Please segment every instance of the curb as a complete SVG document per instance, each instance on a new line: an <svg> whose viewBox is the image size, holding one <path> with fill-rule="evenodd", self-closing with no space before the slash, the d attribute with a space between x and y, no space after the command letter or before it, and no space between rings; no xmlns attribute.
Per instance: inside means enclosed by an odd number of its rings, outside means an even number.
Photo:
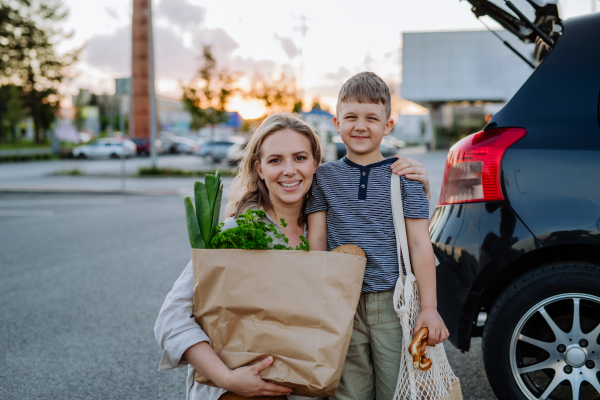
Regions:
<svg viewBox="0 0 600 400"><path fill-rule="evenodd" d="M178 190L167 189L165 190L124 190L126 191L110 189L84 188L46 187L18 187L0 186L0 193L57 193L66 194L64 193L73 194L107 194L142 195L160 196L173 195L181 195L182 193Z"/></svg>

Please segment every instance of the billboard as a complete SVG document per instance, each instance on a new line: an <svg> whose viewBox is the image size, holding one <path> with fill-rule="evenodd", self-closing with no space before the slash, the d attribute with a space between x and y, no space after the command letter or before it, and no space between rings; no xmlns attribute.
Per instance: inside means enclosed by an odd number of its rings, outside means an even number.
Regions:
<svg viewBox="0 0 600 400"><path fill-rule="evenodd" d="M402 98L419 103L435 102L476 101L504 102L510 99L533 72L531 68L489 31L455 31L453 32L425 32L403 33L402 75L401 94ZM535 65L533 57L534 44L525 44L505 30L495 31Z"/></svg>

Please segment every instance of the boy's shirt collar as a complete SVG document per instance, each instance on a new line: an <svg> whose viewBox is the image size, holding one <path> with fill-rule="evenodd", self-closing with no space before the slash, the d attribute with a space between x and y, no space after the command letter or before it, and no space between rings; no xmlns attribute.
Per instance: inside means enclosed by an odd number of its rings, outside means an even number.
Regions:
<svg viewBox="0 0 600 400"><path fill-rule="evenodd" d="M360 177L358 184L358 193L357 200L366 200L367 196L368 186L370 171L372 168L381 166L391 164L397 159L395 158L385 159L381 161L364 166L356 163L348 159L347 155L341 160L349 166L358 170ZM391 173L391 169L387 169Z"/></svg>
<svg viewBox="0 0 600 400"><path fill-rule="evenodd" d="M370 169L374 167L377 167L382 165L391 164L397 160L397 158L391 158L385 159L381 161L364 166L351 161L346 155L342 160L348 165L355 168L364 169Z"/></svg>

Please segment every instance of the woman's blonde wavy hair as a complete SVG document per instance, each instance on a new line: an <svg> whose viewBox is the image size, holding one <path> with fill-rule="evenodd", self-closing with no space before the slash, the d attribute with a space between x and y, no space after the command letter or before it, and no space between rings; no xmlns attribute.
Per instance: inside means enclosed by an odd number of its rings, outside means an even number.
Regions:
<svg viewBox="0 0 600 400"><path fill-rule="evenodd" d="M229 199L226 209L226 216L235 218L250 209L261 207L266 210L273 209L269 197L269 193L265 183L260 177L255 167L261 158L262 143L268 136L276 132L289 129L307 137L311 146L312 155L318 166L321 161L321 148L319 138L309 125L296 114L284 112L275 112L264 119L253 134L247 146L236 177L229 191ZM307 219L302 211L298 221L301 226ZM308 191L304 200L303 211L308 197Z"/></svg>

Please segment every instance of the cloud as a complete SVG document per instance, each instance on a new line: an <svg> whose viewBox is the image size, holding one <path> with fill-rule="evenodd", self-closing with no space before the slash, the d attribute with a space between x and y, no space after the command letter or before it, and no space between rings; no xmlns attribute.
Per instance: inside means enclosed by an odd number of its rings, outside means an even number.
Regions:
<svg viewBox="0 0 600 400"><path fill-rule="evenodd" d="M331 73L326 73L322 76L328 81L329 81L334 84L338 84L339 83L340 85L349 78L351 77L352 73L348 69L344 67L340 67L337 72Z"/></svg>
<svg viewBox="0 0 600 400"><path fill-rule="evenodd" d="M187 0L162 0L158 5L156 12L156 18L164 17L172 24L184 30L189 30L194 27L202 25L206 15L206 9L200 6L192 4Z"/></svg>
<svg viewBox="0 0 600 400"><path fill-rule="evenodd" d="M370 55L372 54L368 53L365 56L365 57L363 62L365 70L369 71L373 71L373 62L376 60Z"/></svg>
<svg viewBox="0 0 600 400"><path fill-rule="evenodd" d="M286 54L288 58L292 59L296 57L299 53L299 50L291 38L286 37L282 37L276 34L275 33L275 37L280 43L282 48Z"/></svg>
<svg viewBox="0 0 600 400"><path fill-rule="evenodd" d="M233 54L239 45L227 32L220 28L212 29L197 27L193 29L192 47L186 47L182 37L172 28L164 26L158 26L154 28L155 47L155 75L157 79L167 79L177 81L188 82L195 74L201 64L202 47L209 44L217 61L218 68L224 68L230 72L251 75L257 74L267 77L277 70L277 64L271 60L257 60L251 57L243 57ZM131 26L124 26L110 34L93 36L86 44L81 59L88 66L109 75L116 77L130 76L131 70Z"/></svg>
<svg viewBox="0 0 600 400"><path fill-rule="evenodd" d="M81 59L87 63L105 72L113 73L116 75L125 76L130 73L131 59L130 51L131 47L131 26L123 27L110 34L104 35L97 35L88 40L86 44Z"/></svg>
<svg viewBox="0 0 600 400"><path fill-rule="evenodd" d="M119 18L118 14L115 8L113 7L107 7L109 6L105 7L105 12L111 17L116 20L120 19Z"/></svg>
<svg viewBox="0 0 600 400"><path fill-rule="evenodd" d="M205 45L210 45L213 54L219 64L228 63L232 53L240 46L227 32L220 28L211 29L199 28L194 31L192 41L193 47L197 49L198 54L201 54L201 50Z"/></svg>

